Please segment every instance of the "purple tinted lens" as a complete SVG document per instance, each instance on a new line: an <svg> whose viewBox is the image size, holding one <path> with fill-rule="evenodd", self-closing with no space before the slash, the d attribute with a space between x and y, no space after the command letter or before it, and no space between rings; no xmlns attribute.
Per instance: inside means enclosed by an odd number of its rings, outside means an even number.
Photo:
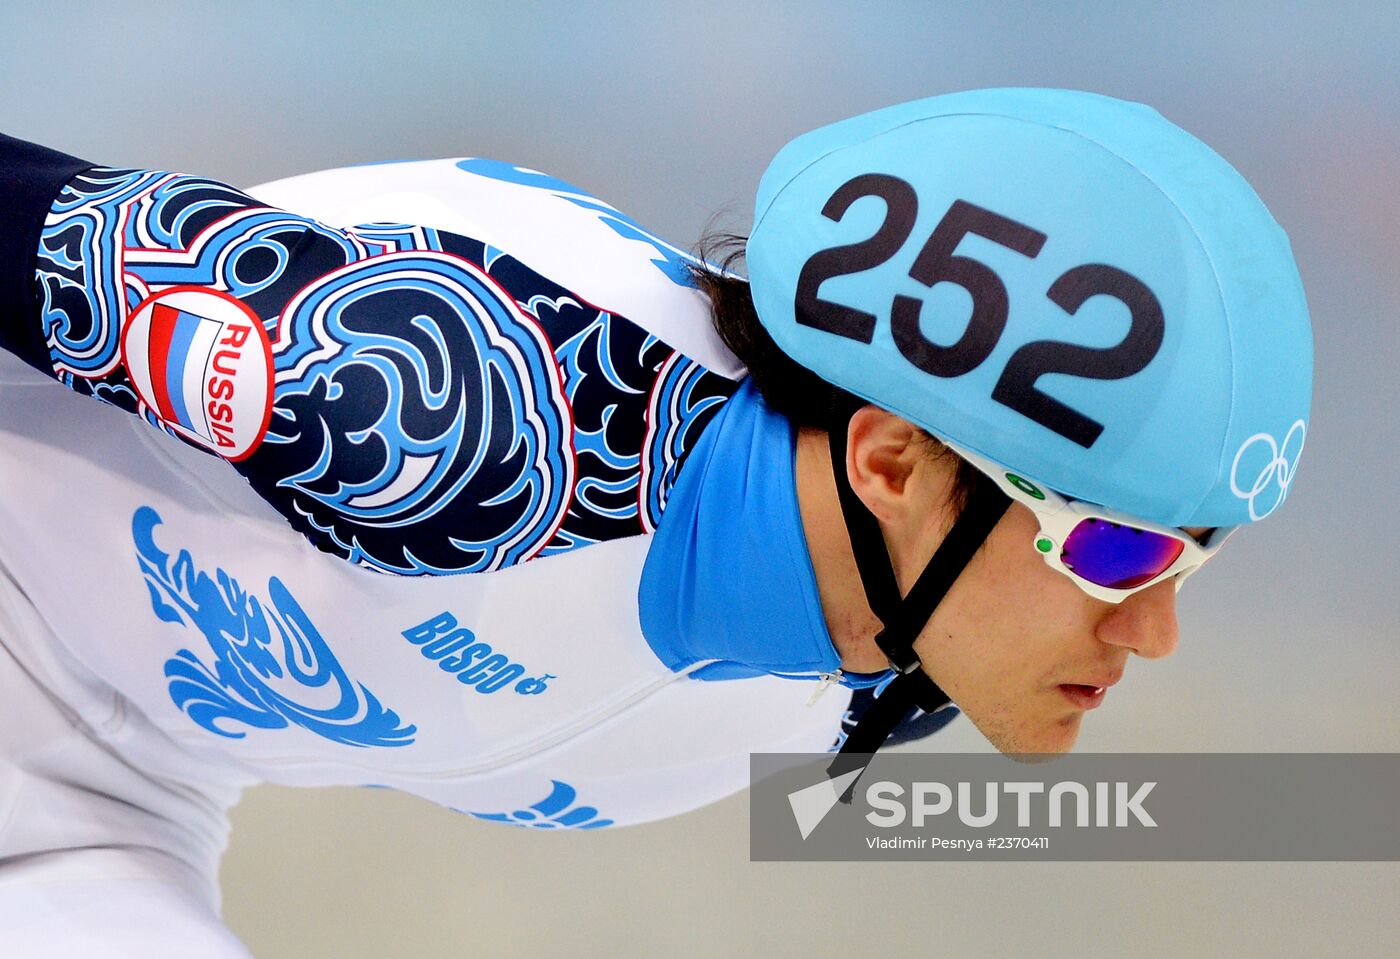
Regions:
<svg viewBox="0 0 1400 959"><path fill-rule="evenodd" d="M1075 527L1064 544L1061 559L1075 574L1095 584L1110 588L1127 589L1149 581L1169 568L1184 551L1184 542L1170 536L1096 519L1085 519Z"/></svg>

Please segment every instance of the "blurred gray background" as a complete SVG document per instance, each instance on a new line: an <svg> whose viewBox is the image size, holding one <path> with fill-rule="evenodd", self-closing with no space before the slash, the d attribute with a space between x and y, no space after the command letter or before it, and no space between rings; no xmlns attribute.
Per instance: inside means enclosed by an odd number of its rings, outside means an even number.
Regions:
<svg viewBox="0 0 1400 959"><path fill-rule="evenodd" d="M755 184L771 154L797 132L871 108L955 89L1002 85L1069 86L1147 102L1215 147L1252 182L1292 237L1314 314L1318 387L1303 468L1282 514L1239 538L1181 595L1182 648L1167 662L1137 665L1111 704L1085 722L1083 751L1400 751L1400 587L1397 583L1400 331L1400 3L1106 3L693 3L166 3L5 5L0 12L0 129L111 165L137 165L210 175L241 186L315 169L376 160L478 154L547 170L608 199L672 242L690 245L710 218L745 231ZM570 835L536 834L477 822L381 791L261 789L239 806L224 872L226 918L259 957L620 956L1290 956L1400 956L1400 864L750 864L744 796L652 826ZM962 719L932 742L947 752L989 748Z"/></svg>

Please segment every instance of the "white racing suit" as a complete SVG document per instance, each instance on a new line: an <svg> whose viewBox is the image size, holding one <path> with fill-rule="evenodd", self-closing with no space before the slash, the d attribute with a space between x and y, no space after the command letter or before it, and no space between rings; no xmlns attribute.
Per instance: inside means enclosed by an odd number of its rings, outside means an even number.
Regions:
<svg viewBox="0 0 1400 959"><path fill-rule="evenodd" d="M0 272L0 487L0 955L244 955L217 917L216 869L227 835L226 811L248 783L381 786L406 791L475 817L532 828L590 829L653 820L705 805L747 786L749 752L831 749L853 694L838 686L809 706L810 680L839 666L821 617L791 485L792 436L758 401L712 330L707 303L686 279L686 257L602 202L546 175L480 159L367 166L286 180L242 193L211 181L151 171L100 169L8 139L0 151L11 180L37 170L7 201ZM716 491L714 478L736 461L756 481ZM727 536L751 544L723 562Z"/></svg>

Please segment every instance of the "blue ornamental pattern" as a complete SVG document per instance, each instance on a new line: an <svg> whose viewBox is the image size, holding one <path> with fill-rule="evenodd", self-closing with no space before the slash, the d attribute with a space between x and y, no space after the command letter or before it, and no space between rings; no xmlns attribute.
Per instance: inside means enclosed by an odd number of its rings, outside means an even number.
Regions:
<svg viewBox="0 0 1400 959"><path fill-rule="evenodd" d="M377 224L341 230L273 209L217 182L161 172L98 168L73 179L55 201L42 236L36 280L54 371L68 386L119 406L170 432L139 400L121 363L119 337L125 316L147 297L179 284L216 289L240 299L262 322L273 347L274 397L267 435L251 455L233 465L260 494L318 548L375 571L400 575L435 575L500 569L534 558L653 529L686 452L736 385L680 355L629 321L591 305L502 252L468 237L403 224ZM526 180L594 210L613 230L653 245L657 267L677 282L688 282L684 255L584 193L520 168L474 160L473 173Z"/></svg>
<svg viewBox="0 0 1400 959"><path fill-rule="evenodd" d="M733 386L696 364L686 361L678 354L662 369L653 392L648 412L649 429L642 457L643 480L642 523L647 532L654 530L664 510L669 493L677 478L685 455L731 393Z"/></svg>
<svg viewBox="0 0 1400 959"><path fill-rule="evenodd" d="M274 417L263 449L278 461L276 487L296 491L296 505L347 559L399 574L475 572L513 565L537 553L561 524L573 483L574 458L568 454L572 419L546 339L489 277L470 263L443 253L404 251L349 264L308 285L285 307L274 348L277 369ZM417 542L403 542L400 530L418 530Z"/></svg>
<svg viewBox="0 0 1400 959"><path fill-rule="evenodd" d="M163 522L154 508L140 507L133 516L132 529L139 564L147 584L154 613L162 621L199 631L213 656L212 663L191 649L182 649L164 665L172 701L198 725L222 737L237 739L247 736L241 728L276 729L299 726L338 744L361 747L392 747L412 744L417 727L403 724L395 711L385 708L367 688L349 678L310 618L278 577L269 579L266 605L220 568L212 576L197 567L189 551L182 550L173 558L155 543L154 530Z"/></svg>
<svg viewBox="0 0 1400 959"><path fill-rule="evenodd" d="M613 819L600 818L598 809L585 805L574 806L578 796L576 789L565 782L551 780L552 790L546 798L526 808L503 813L484 813L459 810L479 819L532 829L565 829L572 828L582 830L595 829L613 825Z"/></svg>
<svg viewBox="0 0 1400 959"><path fill-rule="evenodd" d="M620 236L650 244L657 254L650 260L662 274L679 286L693 286L688 266L700 262L685 251L668 243L646 230L625 214L568 182L534 170L486 158L466 158L456 164L458 168L468 173L517 184L544 191L592 213L606 226Z"/></svg>

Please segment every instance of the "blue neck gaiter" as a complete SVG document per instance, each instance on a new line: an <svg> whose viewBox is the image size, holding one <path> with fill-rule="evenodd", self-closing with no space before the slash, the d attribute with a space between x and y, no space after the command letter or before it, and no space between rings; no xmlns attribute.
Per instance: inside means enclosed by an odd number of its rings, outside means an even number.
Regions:
<svg viewBox="0 0 1400 959"><path fill-rule="evenodd" d="M826 627L798 507L795 483L795 432L789 421L766 406L749 379L726 403L689 453L649 547L639 589L640 624L644 637L660 660L676 671L703 660L720 660L692 674L701 679L733 679L765 674L810 676L836 670L841 664ZM865 682L851 676L848 685L866 685L884 676L879 673Z"/></svg>

